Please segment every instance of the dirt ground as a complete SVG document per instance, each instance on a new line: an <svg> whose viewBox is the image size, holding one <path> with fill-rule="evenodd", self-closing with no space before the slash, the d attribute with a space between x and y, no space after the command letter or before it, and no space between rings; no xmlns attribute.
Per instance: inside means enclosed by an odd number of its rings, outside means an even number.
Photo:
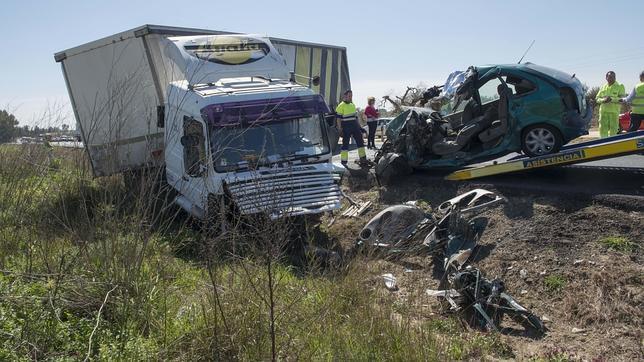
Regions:
<svg viewBox="0 0 644 362"><path fill-rule="evenodd" d="M635 200L612 202L610 196L571 199L562 194L525 194L484 185L435 181L421 175L412 175L390 187L358 190L349 188L345 181L345 191L355 199L375 202L369 212L360 218L338 218L329 231L345 247L350 247L364 224L383 208L410 200L424 199L435 208L442 202L463 192L480 187L496 192L508 199L505 204L482 215L489 219L472 261L489 279L502 278L510 295L543 319L548 330L544 337L536 337L517 328L508 328L503 333L502 340L511 347L516 359L543 358L566 358L570 360L642 360L644 341L642 326L644 298L641 245L643 237L642 228L644 218L642 202ZM436 298L425 296L425 290L439 288L431 256L411 256L391 262L373 257L365 263L375 279L385 272L394 274L400 287L398 291L388 292L381 282L383 293L390 293L417 318L445 318ZM607 237L628 242L623 251L607 247ZM502 326L514 327L507 317Z"/></svg>

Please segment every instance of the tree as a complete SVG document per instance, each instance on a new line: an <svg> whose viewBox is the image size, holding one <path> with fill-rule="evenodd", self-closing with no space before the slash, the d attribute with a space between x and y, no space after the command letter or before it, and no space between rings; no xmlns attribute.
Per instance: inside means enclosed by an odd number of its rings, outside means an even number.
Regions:
<svg viewBox="0 0 644 362"><path fill-rule="evenodd" d="M383 100L390 102L394 108L393 112L397 114L402 111L402 106L421 106L420 103L423 98L423 93L427 90L427 86L420 82L417 86L413 87L407 86L405 93L401 96L395 96L396 100L392 99L389 95L384 95Z"/></svg>
<svg viewBox="0 0 644 362"><path fill-rule="evenodd" d="M15 116L11 114L5 110L0 110L0 143L6 143L12 141L16 134L18 122L15 117Z"/></svg>

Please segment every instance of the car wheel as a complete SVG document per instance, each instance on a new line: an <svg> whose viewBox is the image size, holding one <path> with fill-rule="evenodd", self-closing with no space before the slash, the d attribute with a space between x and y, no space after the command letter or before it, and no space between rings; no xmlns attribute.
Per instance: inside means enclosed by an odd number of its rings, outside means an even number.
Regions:
<svg viewBox="0 0 644 362"><path fill-rule="evenodd" d="M562 145L562 138L560 132L554 127L547 125L535 125L527 128L522 132L522 137L521 144L523 153L531 157L545 155L558 152Z"/></svg>

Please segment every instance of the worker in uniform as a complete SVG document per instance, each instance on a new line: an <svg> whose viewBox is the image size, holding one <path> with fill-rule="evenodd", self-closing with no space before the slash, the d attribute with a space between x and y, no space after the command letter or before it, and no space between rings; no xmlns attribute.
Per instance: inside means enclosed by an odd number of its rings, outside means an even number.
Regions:
<svg viewBox="0 0 644 362"><path fill-rule="evenodd" d="M640 83L636 85L627 97L620 99L620 101L629 104L631 107L630 124L627 132L635 132L640 128L642 119L644 119L644 70L640 74Z"/></svg>
<svg viewBox="0 0 644 362"><path fill-rule="evenodd" d="M626 96L624 86L616 81L616 76L614 71L609 71L606 75L607 84L603 85L600 89L596 97L597 104L600 104L599 113L599 128L600 138L616 135L618 131L620 106L620 98Z"/></svg>
<svg viewBox="0 0 644 362"><path fill-rule="evenodd" d="M362 135L362 130L358 122L356 105L352 101L352 90L346 90L343 95L343 100L336 108L336 116L339 121L343 140L343 143L341 149L341 161L343 165L346 165L348 161L348 153L350 138L353 137L356 142L358 149L358 153L360 160L360 164L367 164L366 152Z"/></svg>
<svg viewBox="0 0 644 362"><path fill-rule="evenodd" d="M379 113L374 106L375 102L375 97L370 96L367 100L368 104L365 109L364 113L367 119L368 132L367 145L368 149L376 149L375 142L375 133L377 128Z"/></svg>

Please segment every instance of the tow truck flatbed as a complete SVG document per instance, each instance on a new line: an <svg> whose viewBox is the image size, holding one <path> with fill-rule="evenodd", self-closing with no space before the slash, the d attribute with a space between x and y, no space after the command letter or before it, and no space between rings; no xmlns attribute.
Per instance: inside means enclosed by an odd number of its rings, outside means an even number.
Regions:
<svg viewBox="0 0 644 362"><path fill-rule="evenodd" d="M522 155L503 161L491 161L485 164L456 171L446 176L446 180L465 180L500 174L523 171L555 166L569 165L639 153L644 152L644 130L601 139L564 146L559 152L548 155L533 157L529 157Z"/></svg>

